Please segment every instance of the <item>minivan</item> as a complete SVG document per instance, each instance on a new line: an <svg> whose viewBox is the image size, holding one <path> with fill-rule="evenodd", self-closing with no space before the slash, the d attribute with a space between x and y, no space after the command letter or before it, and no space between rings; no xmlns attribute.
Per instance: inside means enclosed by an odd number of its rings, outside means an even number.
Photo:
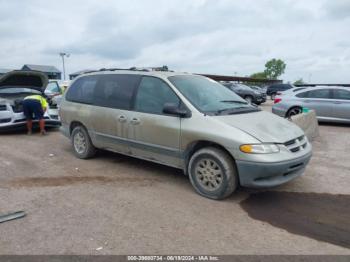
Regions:
<svg viewBox="0 0 350 262"><path fill-rule="evenodd" d="M302 175L312 155L312 147L301 129L287 120L259 109L214 80L202 76L184 73L137 70L104 70L92 72L77 77L72 83L63 96L60 109L61 130L71 141L74 154L79 158L86 159L92 157L99 148L159 163L181 169L189 178L192 185L200 195L213 199L222 199L231 195L240 186L260 188L280 185Z"/></svg>

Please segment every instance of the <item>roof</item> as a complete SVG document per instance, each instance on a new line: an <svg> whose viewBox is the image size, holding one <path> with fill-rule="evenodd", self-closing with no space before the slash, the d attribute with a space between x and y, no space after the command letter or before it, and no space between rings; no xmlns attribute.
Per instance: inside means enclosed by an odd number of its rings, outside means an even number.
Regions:
<svg viewBox="0 0 350 262"><path fill-rule="evenodd" d="M142 75L157 76L166 77L178 75L188 75L190 74L181 72L163 71L148 71L138 70L118 69L101 69L103 70L93 71L88 71L83 75L92 75L111 74L135 74Z"/></svg>
<svg viewBox="0 0 350 262"><path fill-rule="evenodd" d="M49 72L60 73L62 72L58 70L55 66L43 65L37 65L25 64L22 68L23 71L24 67L28 67L30 70L34 70L44 72Z"/></svg>
<svg viewBox="0 0 350 262"><path fill-rule="evenodd" d="M78 75L88 72L95 71L91 69L84 69L86 70L82 70L72 73L68 74L70 75Z"/></svg>
<svg viewBox="0 0 350 262"><path fill-rule="evenodd" d="M6 69L0 68L0 74L4 74L9 72L14 70L12 69Z"/></svg>

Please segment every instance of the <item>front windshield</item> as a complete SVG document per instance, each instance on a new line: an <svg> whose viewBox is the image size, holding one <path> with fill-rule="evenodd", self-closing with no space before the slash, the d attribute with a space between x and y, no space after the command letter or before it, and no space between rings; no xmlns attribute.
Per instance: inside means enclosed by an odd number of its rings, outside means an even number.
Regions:
<svg viewBox="0 0 350 262"><path fill-rule="evenodd" d="M45 90L45 92L50 93L60 93L60 89L58 83L56 82L49 82Z"/></svg>
<svg viewBox="0 0 350 262"><path fill-rule="evenodd" d="M26 93L41 94L41 92L33 89L27 88L17 88L11 87L7 88L5 87L1 87L0 92L1 95L11 94Z"/></svg>
<svg viewBox="0 0 350 262"><path fill-rule="evenodd" d="M192 75L179 75L177 76L172 76L168 78L171 83L176 86L177 89L200 111L206 113L215 113L224 111L228 110L243 109L248 110L252 109L255 110L255 108L247 103L240 97L226 87L222 85L215 81L205 77Z"/></svg>

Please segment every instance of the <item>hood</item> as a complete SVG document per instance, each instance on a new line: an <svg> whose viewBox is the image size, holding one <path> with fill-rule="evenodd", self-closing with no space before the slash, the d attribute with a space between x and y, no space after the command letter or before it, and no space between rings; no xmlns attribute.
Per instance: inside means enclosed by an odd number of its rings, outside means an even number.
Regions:
<svg viewBox="0 0 350 262"><path fill-rule="evenodd" d="M264 143L284 143L297 137L304 135L304 132L297 126L291 122L285 119L268 112L262 111L257 112L232 115L218 116L214 118L216 118L224 123L241 130L245 132L254 137L260 141Z"/></svg>
<svg viewBox="0 0 350 262"><path fill-rule="evenodd" d="M42 92L44 92L48 82L48 78L47 77L44 73L37 71L14 70L14 71L9 72L4 75L0 78L0 90L6 88L18 88L20 87L33 89Z"/></svg>

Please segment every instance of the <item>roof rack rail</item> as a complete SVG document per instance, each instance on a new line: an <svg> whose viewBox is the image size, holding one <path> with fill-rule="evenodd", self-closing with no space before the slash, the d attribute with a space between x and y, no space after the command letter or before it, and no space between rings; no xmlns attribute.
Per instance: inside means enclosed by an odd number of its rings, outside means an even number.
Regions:
<svg viewBox="0 0 350 262"><path fill-rule="evenodd" d="M141 71L146 72L157 71L170 72L174 72L170 70L169 70L167 66L165 64L164 66L158 67L140 67L122 68L102 68L98 70L92 70L84 72L83 74L94 73L94 72L109 71L127 70L134 71Z"/></svg>

